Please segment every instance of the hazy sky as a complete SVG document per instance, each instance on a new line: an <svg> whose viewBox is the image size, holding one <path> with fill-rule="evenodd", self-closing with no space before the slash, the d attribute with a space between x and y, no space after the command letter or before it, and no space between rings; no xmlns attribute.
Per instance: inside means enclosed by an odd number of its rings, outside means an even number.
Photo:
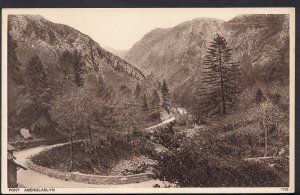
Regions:
<svg viewBox="0 0 300 195"><path fill-rule="evenodd" d="M182 22L199 17L219 18L227 21L240 14L249 14L253 13L253 10L244 8L230 9L223 9L175 8L161 9L163 8L147 9L136 8L126 9L122 8L106 9L100 9L32 9L17 10L22 13L33 14L40 14L52 22L65 24L72 27L89 36L99 43L103 47L111 47L115 49L128 49L132 47L134 43L138 41L148 32L156 28L168 28L173 27ZM267 13L265 8L257 12L259 13Z"/></svg>

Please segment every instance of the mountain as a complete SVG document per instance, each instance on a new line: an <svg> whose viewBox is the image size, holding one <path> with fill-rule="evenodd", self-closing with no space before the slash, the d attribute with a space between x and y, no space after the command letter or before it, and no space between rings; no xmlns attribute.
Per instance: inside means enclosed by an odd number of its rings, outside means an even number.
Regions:
<svg viewBox="0 0 300 195"><path fill-rule="evenodd" d="M126 56L128 52L128 50L115 49L111 47L107 47L103 48L115 55L120 57L120 58L124 59L125 55Z"/></svg>
<svg viewBox="0 0 300 195"><path fill-rule="evenodd" d="M201 70L204 56L210 43L216 35L218 33L226 38L229 46L233 49L233 57L235 61L239 61L243 69L254 69L262 79L267 77L277 77L277 74L269 74L270 69L275 69L283 64L287 70L289 65L289 58L288 54L289 46L289 20L287 15L240 15L227 22L218 19L206 18L198 18L181 23L173 28L163 29L158 28L148 33L130 49L128 53L125 57L125 60L131 63L140 69L147 75L152 72L159 80L167 79L171 89L180 103L193 105L193 93L198 85L201 77ZM288 69L284 74L288 76Z"/></svg>
<svg viewBox="0 0 300 195"><path fill-rule="evenodd" d="M139 109L140 100L135 99L134 91L138 83L142 86L141 93L150 94L152 89L157 88L144 75L139 69L119 57L112 54L104 49L97 43L88 36L66 25L54 23L38 15L9 15L8 21L8 109L10 133L14 136L20 128L34 129L31 126L44 117L49 124L56 122L63 124L66 123L64 127L69 128L72 123L65 122L72 119L76 122L84 119L84 112L88 113L86 120L95 119L92 124L101 126L99 116L103 114L103 117L110 115L111 122L107 119L111 128L120 129L129 127L135 121L141 120L139 124L146 125L143 121L144 114ZM111 110L105 113L101 113L110 106L116 108L113 114ZM52 96L46 98L51 99L51 103L43 97L51 91ZM83 110L76 115L76 107L80 108L81 105ZM76 82L78 79L85 84L77 85ZM74 62L76 55L79 56L79 61ZM42 89L36 84L41 82ZM67 64L74 63L70 68ZM106 99L102 98L104 93ZM124 123L118 125L120 121Z"/></svg>
<svg viewBox="0 0 300 195"><path fill-rule="evenodd" d="M97 66L104 71L112 71L120 73L122 72L123 76L128 76L137 80L144 79L144 76L139 69L136 68L122 59L101 48L100 45L93 40L88 36L81 33L75 29L62 24L56 24L49 21L38 15L17 15L9 17L9 32L12 37L17 43L17 54L19 61L25 64L28 62L32 55L38 53L42 59L46 66L53 66L58 64L59 56L66 50L72 50L76 49L81 52L84 58L84 62L88 68L92 68L91 51L92 47L93 57Z"/></svg>

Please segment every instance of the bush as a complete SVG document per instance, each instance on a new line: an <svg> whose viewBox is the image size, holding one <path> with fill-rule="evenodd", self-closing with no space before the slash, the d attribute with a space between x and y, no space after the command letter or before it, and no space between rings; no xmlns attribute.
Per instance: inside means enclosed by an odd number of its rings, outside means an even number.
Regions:
<svg viewBox="0 0 300 195"><path fill-rule="evenodd" d="M239 158L230 156L225 156L219 157L208 151L201 150L201 149L193 143L179 148L173 151L173 153L166 153L158 160L157 171L156 175L159 179L164 180L174 183L181 187L268 187L283 186L280 174L273 169L263 164L260 164L256 162L246 162Z"/></svg>
<svg viewBox="0 0 300 195"><path fill-rule="evenodd" d="M89 141L81 141L73 143L73 161L74 163L72 171L77 171L82 173L91 174L102 174L104 175L109 174L110 169L115 165L122 159L130 158L133 154L133 150L126 136L115 134L109 134L105 139L101 139L95 140L92 145ZM32 161L37 165L58 170L63 171L69 171L71 167L70 166L71 159L70 144L66 144L68 145L59 146L42 152L32 157Z"/></svg>
<svg viewBox="0 0 300 195"><path fill-rule="evenodd" d="M147 115L150 117L151 121L160 120L160 116L161 118L160 113L158 110L154 110L156 111L153 111Z"/></svg>

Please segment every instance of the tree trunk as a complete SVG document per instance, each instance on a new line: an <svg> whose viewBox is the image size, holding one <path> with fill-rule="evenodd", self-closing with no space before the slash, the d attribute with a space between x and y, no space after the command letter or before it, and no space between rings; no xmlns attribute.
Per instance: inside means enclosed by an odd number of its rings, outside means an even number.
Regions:
<svg viewBox="0 0 300 195"><path fill-rule="evenodd" d="M89 135L90 140L90 144L93 145L92 135L92 131L90 125L88 125Z"/></svg>
<svg viewBox="0 0 300 195"><path fill-rule="evenodd" d="M268 133L269 132L265 131L265 155L263 156L267 156L268 148Z"/></svg>
<svg viewBox="0 0 300 195"><path fill-rule="evenodd" d="M50 114L48 110L46 110L43 112L43 116L47 121L47 123L51 126L49 127L56 128L58 125L59 124L52 119Z"/></svg>
<svg viewBox="0 0 300 195"><path fill-rule="evenodd" d="M70 171L72 171L74 167L73 164L74 166L74 161L73 163L74 159L74 158L73 154L74 152L73 145L73 126L70 132Z"/></svg>
<svg viewBox="0 0 300 195"><path fill-rule="evenodd" d="M268 130L265 123L265 118L263 118L263 122L262 120L263 124L263 126L265 133L265 155L263 156L267 156L267 151L268 153L267 149L268 151Z"/></svg>
<svg viewBox="0 0 300 195"><path fill-rule="evenodd" d="M222 106L222 112L225 116L226 113L226 110L224 90L223 74L222 66L221 51L220 46L221 48L220 44L218 48L219 57L220 73L221 79L220 83L221 81L221 90Z"/></svg>

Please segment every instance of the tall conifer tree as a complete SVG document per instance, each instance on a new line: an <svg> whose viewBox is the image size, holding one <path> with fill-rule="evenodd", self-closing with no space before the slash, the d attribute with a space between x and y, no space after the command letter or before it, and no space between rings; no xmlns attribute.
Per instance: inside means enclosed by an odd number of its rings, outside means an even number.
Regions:
<svg viewBox="0 0 300 195"><path fill-rule="evenodd" d="M169 91L165 78L163 81L162 90L161 88L162 98L162 106L169 114L170 110L170 98Z"/></svg>
<svg viewBox="0 0 300 195"><path fill-rule="evenodd" d="M227 42L225 38L217 34L207 51L207 55L205 56L202 73L203 77L201 85L198 90L198 100L201 112L202 113L207 113L214 114L221 113L225 115L227 113L227 109L232 108L238 100L238 95L240 91L239 83L240 79L240 67L238 62L233 62L232 57L232 50L227 46Z"/></svg>
<svg viewBox="0 0 300 195"><path fill-rule="evenodd" d="M21 109L25 110L30 107L33 111L32 116L28 116L31 118L31 124L41 117L44 117L51 126L57 125L52 119L50 115L51 103L54 99L52 92L51 87L48 81L48 74L43 63L38 55L34 55L30 60L26 68L26 75L27 79L28 93L29 101L23 105Z"/></svg>
<svg viewBox="0 0 300 195"><path fill-rule="evenodd" d="M139 83L137 83L136 88L134 92L135 93L135 97L138 98L140 95L141 91L141 87Z"/></svg>
<svg viewBox="0 0 300 195"><path fill-rule="evenodd" d="M157 90L158 89L154 89L153 91L152 104L154 108L160 107L159 106L161 101L160 98L159 94Z"/></svg>
<svg viewBox="0 0 300 195"><path fill-rule="evenodd" d="M84 63L82 60L82 58L81 53L76 50L75 51L73 55L73 66L75 77L75 82L78 86L82 86L84 83L84 76L83 78L84 68L85 64Z"/></svg>
<svg viewBox="0 0 300 195"><path fill-rule="evenodd" d="M143 111L148 111L149 109L148 101L146 95L147 94L144 94L143 99L143 103L142 107Z"/></svg>

